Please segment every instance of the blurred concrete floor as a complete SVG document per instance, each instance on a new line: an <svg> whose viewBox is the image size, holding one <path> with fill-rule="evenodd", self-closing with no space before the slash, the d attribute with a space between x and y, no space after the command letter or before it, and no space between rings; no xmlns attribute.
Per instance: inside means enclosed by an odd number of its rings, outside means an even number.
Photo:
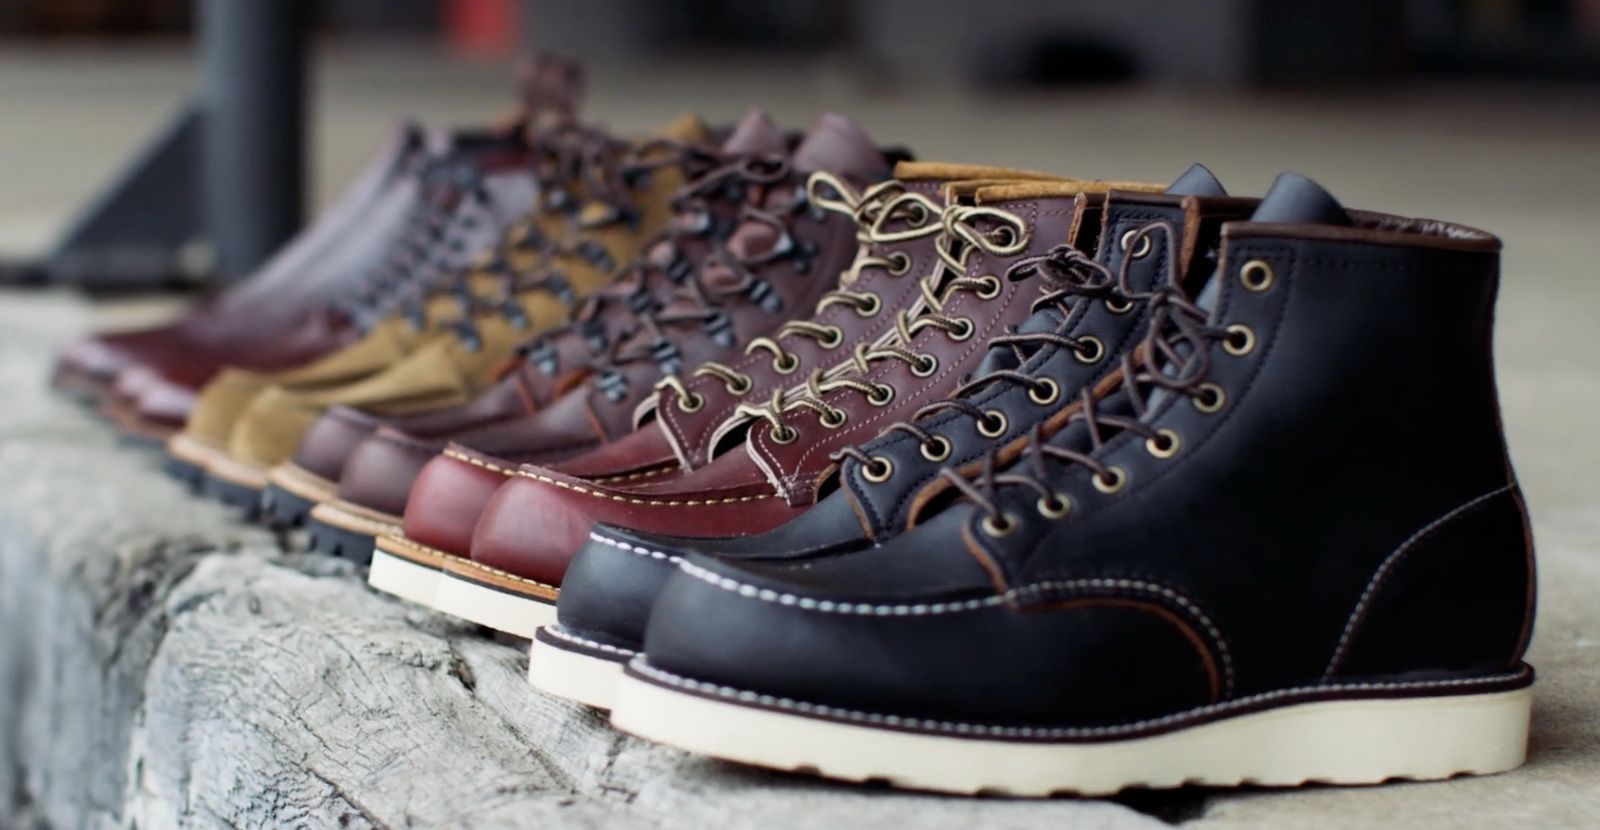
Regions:
<svg viewBox="0 0 1600 830"><path fill-rule="evenodd" d="M722 122L759 103L787 124L802 125L826 108L848 114L885 142L907 144L923 158L1005 164L1094 177L1169 179L1194 160L1204 161L1237 194L1258 194L1281 169L1295 168L1320 180L1348 205L1463 222L1498 233L1506 243L1497 342L1501 387L1513 456L1531 503L1542 566L1542 607L1531 661L1542 671L1533 756L1524 771L1494 779L1368 789L1218 794L1195 819L1201 826L1319 826L1387 821L1416 825L1600 826L1600 507L1600 442L1591 425L1600 405L1600 341L1595 335L1600 286L1590 248L1600 234L1600 91L1429 85L1346 93L1241 96L1134 88L1019 94L983 93L949 86L860 84L827 64L750 58L713 65L678 59L644 68L592 67L590 113L595 120L625 130L643 129L691 109ZM35 251L196 82L191 57L183 46L42 46L0 44L0 256ZM332 196L400 116L410 114L439 125L480 123L508 109L511 87L505 66L455 60L424 44L378 43L319 49L314 83L314 192L321 201ZM1381 459L1370 459L1374 476L1419 474L1384 469ZM1392 417L1447 418L1449 413L1414 412Z"/></svg>

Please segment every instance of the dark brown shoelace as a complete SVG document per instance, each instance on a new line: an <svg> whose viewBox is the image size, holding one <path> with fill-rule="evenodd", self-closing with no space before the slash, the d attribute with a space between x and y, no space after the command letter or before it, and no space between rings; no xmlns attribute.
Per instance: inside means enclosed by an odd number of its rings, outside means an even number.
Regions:
<svg viewBox="0 0 1600 830"><path fill-rule="evenodd" d="M1007 487L1026 487L1035 493L1042 514L1062 516L1071 508L1066 496L1052 489L1047 481L1060 475L1062 465L1082 465L1106 488L1121 487L1124 473L1095 457L1110 437L1127 431L1144 439L1153 452L1175 452L1178 439L1171 433L1153 428L1144 422L1153 395L1160 392L1186 397L1205 407L1221 405L1220 392L1206 380L1210 372L1209 346L1214 342L1231 336L1227 328L1210 325L1208 313L1184 291L1176 271L1178 237L1171 223L1156 221L1137 230L1132 244L1159 231L1166 237L1168 273L1160 286L1145 298L1149 316L1147 332L1137 348L1120 356L1119 382L1097 396L1088 386L1079 392L1078 407L1066 421L1085 423L1089 446L1073 448L1050 443L1039 424L1034 426L1017 462L1000 470L994 448L986 455L978 475L970 479L948 466L940 472L964 497L986 513L982 527L993 536L1006 535L1014 526L1015 518L1006 514L1000 504L1000 489ZM1132 415L1116 414L1124 408Z"/></svg>

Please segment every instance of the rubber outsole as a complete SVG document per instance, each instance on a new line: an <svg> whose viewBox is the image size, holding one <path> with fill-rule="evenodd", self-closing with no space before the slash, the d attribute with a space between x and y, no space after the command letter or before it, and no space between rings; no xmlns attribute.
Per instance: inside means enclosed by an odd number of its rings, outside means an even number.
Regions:
<svg viewBox="0 0 1600 830"><path fill-rule="evenodd" d="M431 606L437 610L519 638L532 640L538 628L555 623L555 605L553 601L535 598L464 578L447 572L441 581Z"/></svg>
<svg viewBox="0 0 1600 830"><path fill-rule="evenodd" d="M162 460L162 468L169 476L185 486L192 492L197 494L201 492L205 474L204 468L200 465L169 455Z"/></svg>
<svg viewBox="0 0 1600 830"><path fill-rule="evenodd" d="M843 711L695 682L653 669L641 658L631 662L617 689L611 723L617 728L667 745L721 759L851 781L884 781L896 787L955 793L1043 797L1058 794L1109 795L1131 787L1162 789L1183 786L1295 786L1308 783L1373 784L1393 779L1437 780L1464 774L1490 774L1513 769L1525 760L1532 695L1531 686L1482 692L1434 693L1423 696L1387 696L1352 685L1348 697L1309 699L1286 696L1269 706L1227 708L1228 715L1179 720L1187 725L1151 732L1090 730L1073 739L990 737L1001 728L942 723ZM1440 692L1445 684L1419 684Z"/></svg>
<svg viewBox="0 0 1600 830"><path fill-rule="evenodd" d="M377 590L414 603L431 607L435 606L439 589L445 578L442 569L419 563L413 559L386 549L386 545L394 544L393 540L379 538L373 546L367 578L369 586Z"/></svg>
<svg viewBox="0 0 1600 830"><path fill-rule="evenodd" d="M262 490L226 480L208 473L203 476L200 489L201 493L241 512L244 519L248 521L256 521L261 515Z"/></svg>
<svg viewBox="0 0 1600 830"><path fill-rule="evenodd" d="M361 567L368 566L372 557L374 538L369 535L344 529L310 518L306 523L309 539L309 550L321 554L346 559Z"/></svg>
<svg viewBox="0 0 1600 830"><path fill-rule="evenodd" d="M612 709L617 687L623 676L626 662L638 653L572 635L557 625L540 627L536 632L529 650L528 682L536 688L546 693L603 710Z"/></svg>
<svg viewBox="0 0 1600 830"><path fill-rule="evenodd" d="M269 483L262 493L262 508L263 520L269 524L277 527L294 528L304 526L316 502L294 493L274 483Z"/></svg>

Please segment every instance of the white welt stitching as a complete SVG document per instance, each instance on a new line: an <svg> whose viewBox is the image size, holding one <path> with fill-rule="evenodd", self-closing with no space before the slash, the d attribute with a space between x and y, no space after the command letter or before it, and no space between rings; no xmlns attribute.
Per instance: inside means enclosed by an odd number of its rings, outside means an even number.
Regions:
<svg viewBox="0 0 1600 830"><path fill-rule="evenodd" d="M558 625L548 625L543 627L543 631L553 637L593 649L623 657L631 658L637 655L637 651L610 645L579 636L568 631Z"/></svg>
<svg viewBox="0 0 1600 830"><path fill-rule="evenodd" d="M660 683L742 704L749 704L878 726L969 736L1034 739L1074 739L1116 736L1165 726L1203 716L1245 708L1256 704L1304 694L1330 692L1402 691L1486 686L1520 679L1528 674L1527 668L1492 676L1431 681L1373 682L1303 686L1262 693L1220 703L1206 705L1152 719L1101 727L1059 727L1001 726L915 718L838 708L698 681L672 674L649 665L646 656L641 655L630 662L632 670Z"/></svg>
<svg viewBox="0 0 1600 830"><path fill-rule="evenodd" d="M1474 498L1462 504L1415 532L1397 547L1376 570L1347 621L1340 639L1323 675L1325 679L1331 678L1341 665L1351 640L1369 605L1393 569L1414 545L1449 521L1491 499L1513 489L1515 484L1509 484Z"/></svg>
<svg viewBox="0 0 1600 830"><path fill-rule="evenodd" d="M1103 578L1049 581L1020 586L995 595L960 601L905 604L884 604L841 602L802 596L755 586L722 576L690 562L680 562L679 567L687 574L720 588L749 598L826 613L868 616L921 616L966 612L1004 605L1026 597L1073 589L1119 589L1157 595L1175 603L1206 628L1222 660L1225 677L1225 693L1232 693L1234 670L1229 650L1220 630L1195 602L1165 586L1139 580Z"/></svg>
<svg viewBox="0 0 1600 830"><path fill-rule="evenodd" d="M625 542L607 537L591 531L589 537L592 541L611 546L632 553L649 558L666 561L670 564L676 564L681 562L680 556L633 545Z"/></svg>

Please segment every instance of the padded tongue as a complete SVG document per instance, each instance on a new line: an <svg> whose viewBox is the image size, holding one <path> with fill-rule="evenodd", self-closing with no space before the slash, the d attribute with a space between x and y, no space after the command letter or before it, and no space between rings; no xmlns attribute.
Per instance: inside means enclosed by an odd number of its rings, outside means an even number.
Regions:
<svg viewBox="0 0 1600 830"><path fill-rule="evenodd" d="M1284 172L1277 177L1252 216L1250 221L1263 222L1349 226L1354 223L1340 204L1317 183L1298 173Z"/></svg>
<svg viewBox="0 0 1600 830"><path fill-rule="evenodd" d="M1224 197L1228 194L1220 182L1208 168L1201 164L1195 162L1165 190L1166 194L1175 195L1209 197Z"/></svg>
<svg viewBox="0 0 1600 830"><path fill-rule="evenodd" d="M795 151L793 162L795 169L804 172L826 171L849 178L870 181L886 178L891 170L880 150L868 135L850 119L833 113L824 113L806 134Z"/></svg>
<svg viewBox="0 0 1600 830"><path fill-rule="evenodd" d="M721 148L727 155L758 155L783 154L787 148L785 134L766 111L752 107L738 123Z"/></svg>

